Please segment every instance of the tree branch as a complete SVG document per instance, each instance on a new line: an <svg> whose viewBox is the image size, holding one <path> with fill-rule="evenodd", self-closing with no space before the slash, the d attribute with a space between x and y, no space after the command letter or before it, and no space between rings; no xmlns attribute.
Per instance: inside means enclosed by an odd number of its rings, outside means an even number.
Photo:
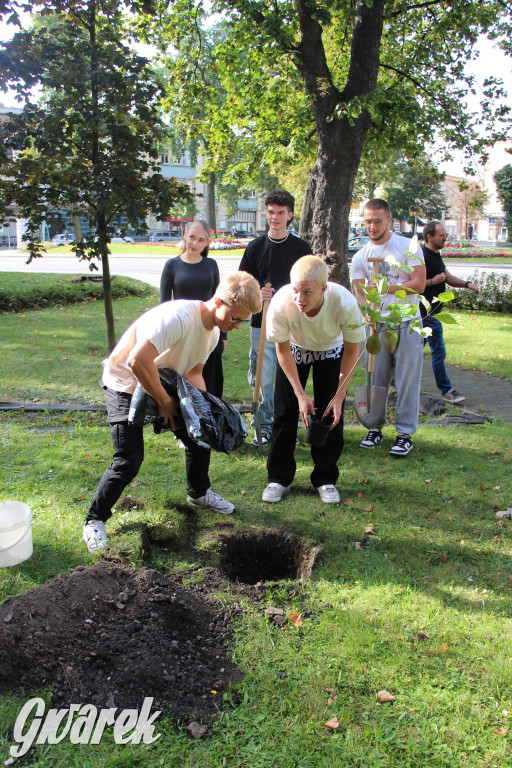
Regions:
<svg viewBox="0 0 512 768"><path fill-rule="evenodd" d="M436 5L440 6L445 4L442 0L427 0L423 2L407 6L391 13L389 15L385 14L384 17L386 20L398 17L410 11L419 9L424 8L429 8Z"/></svg>

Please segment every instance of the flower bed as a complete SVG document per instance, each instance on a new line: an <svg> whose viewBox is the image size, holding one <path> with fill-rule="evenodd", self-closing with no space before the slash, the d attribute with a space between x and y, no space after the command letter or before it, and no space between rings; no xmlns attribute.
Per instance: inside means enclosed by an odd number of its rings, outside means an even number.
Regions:
<svg viewBox="0 0 512 768"><path fill-rule="evenodd" d="M484 259L488 257L512 257L512 249L509 251L491 248L481 248L477 246L464 247L460 248L458 247L448 246L442 249L442 258Z"/></svg>
<svg viewBox="0 0 512 768"><path fill-rule="evenodd" d="M210 250L226 250L246 248L245 247L248 241L236 240L225 238L219 238L210 242Z"/></svg>

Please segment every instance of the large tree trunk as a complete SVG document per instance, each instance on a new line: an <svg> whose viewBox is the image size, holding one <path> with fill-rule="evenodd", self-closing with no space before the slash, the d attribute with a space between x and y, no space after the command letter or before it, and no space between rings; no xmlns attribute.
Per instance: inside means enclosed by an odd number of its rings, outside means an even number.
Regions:
<svg viewBox="0 0 512 768"><path fill-rule="evenodd" d="M301 216L300 235L309 242L314 253L323 257L329 266L330 279L349 287L348 251L349 218L352 196L352 191L370 118L362 117L355 126L350 126L347 121L335 121L323 124L319 137L318 155L314 166L310 172Z"/></svg>
<svg viewBox="0 0 512 768"><path fill-rule="evenodd" d="M374 90L377 82L385 0L358 0L354 17L350 67L345 86L341 92L333 83L322 40L322 28L315 16L316 5L305 0L296 0L302 39L298 48L297 65L311 99L319 142L316 162L309 176L301 220L301 234L311 245L314 251L325 258L330 268L330 278L349 287L349 274L347 262L349 217L354 181L371 120L369 112L361 107L358 117L349 119L344 113L345 108Z"/></svg>

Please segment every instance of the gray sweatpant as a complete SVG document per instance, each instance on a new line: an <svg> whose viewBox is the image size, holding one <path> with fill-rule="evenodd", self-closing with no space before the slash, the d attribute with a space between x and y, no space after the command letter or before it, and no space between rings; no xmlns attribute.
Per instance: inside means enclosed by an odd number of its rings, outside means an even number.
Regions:
<svg viewBox="0 0 512 768"><path fill-rule="evenodd" d="M383 323L377 323L377 331L380 335L381 341L381 349L375 357L374 376L373 380L374 386L387 387L393 379L397 393L397 399L395 413L395 424L397 432L411 435L416 431L418 418L423 359L423 339L417 332L410 332L410 321L402 323L396 331L398 338L393 354L390 352L383 339Z"/></svg>

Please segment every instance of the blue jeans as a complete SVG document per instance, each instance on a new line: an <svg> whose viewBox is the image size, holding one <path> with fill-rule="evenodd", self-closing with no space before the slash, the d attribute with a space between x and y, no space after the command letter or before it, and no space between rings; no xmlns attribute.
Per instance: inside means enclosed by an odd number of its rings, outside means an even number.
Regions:
<svg viewBox="0 0 512 768"><path fill-rule="evenodd" d="M274 414L274 378L277 358L275 344L265 340L264 355L261 382L258 417L261 433L270 436L272 429ZM261 328L251 328L250 335L251 344L249 354L250 365L248 373L248 382L254 389L259 346L261 334ZM251 421L251 427L255 429L254 417Z"/></svg>
<svg viewBox="0 0 512 768"><path fill-rule="evenodd" d="M432 329L432 334L425 339L425 343L428 343L431 349L432 366L436 384L441 393L444 394L453 388L445 367L446 349L443 334L443 324L433 316L423 317L423 327L428 327Z"/></svg>

